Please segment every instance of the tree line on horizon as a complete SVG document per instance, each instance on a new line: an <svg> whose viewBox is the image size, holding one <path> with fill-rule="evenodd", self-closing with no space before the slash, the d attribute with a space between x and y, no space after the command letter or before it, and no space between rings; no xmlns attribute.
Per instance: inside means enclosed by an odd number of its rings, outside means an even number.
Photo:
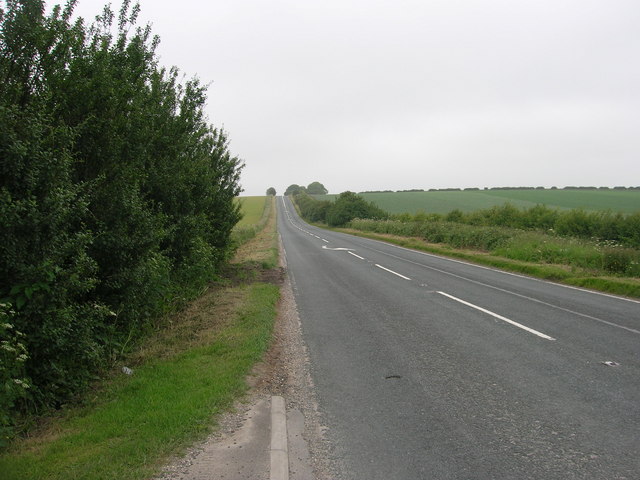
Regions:
<svg viewBox="0 0 640 480"><path fill-rule="evenodd" d="M208 124L205 113L206 89L196 78L180 83L178 69L160 67L156 51L159 40L148 27L136 26L139 6L125 0L118 15L107 6L93 24L72 19L75 0L46 14L44 0L11 0L0 11L0 313L0 445L4 441L17 412L39 412L65 404L90 384L101 370L112 365L156 318L194 295L216 275L233 250L231 231L242 215L235 199L242 190L238 182L243 163L229 152L227 133Z"/></svg>

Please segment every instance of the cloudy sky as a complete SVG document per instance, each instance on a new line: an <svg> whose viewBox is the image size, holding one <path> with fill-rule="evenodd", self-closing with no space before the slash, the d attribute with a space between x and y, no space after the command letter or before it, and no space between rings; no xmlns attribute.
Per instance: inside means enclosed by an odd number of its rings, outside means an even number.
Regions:
<svg viewBox="0 0 640 480"><path fill-rule="evenodd" d="M289 184L320 181L332 192L369 190L490 186L640 185L640 1L634 0L190 0L141 0L141 22L150 22L162 41L158 51L162 65L175 65L189 77L196 76L210 85L208 107L209 121L228 130L233 154L245 160L242 181L245 195L262 195L271 185L281 194ZM79 0L76 12L91 20L106 2L101 0ZM112 1L117 10L121 0Z"/></svg>

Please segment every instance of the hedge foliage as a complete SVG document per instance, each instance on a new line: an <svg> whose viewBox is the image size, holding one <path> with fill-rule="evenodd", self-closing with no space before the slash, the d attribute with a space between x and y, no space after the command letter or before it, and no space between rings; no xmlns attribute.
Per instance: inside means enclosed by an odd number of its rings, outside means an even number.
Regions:
<svg viewBox="0 0 640 480"><path fill-rule="evenodd" d="M322 201L316 200L304 191L299 191L294 197L302 216L310 221L326 223L330 226L344 226L350 221L357 218L361 218L380 219L387 218L388 214L372 203L365 200L360 196L352 192L348 191L342 193L337 197L335 201Z"/></svg>
<svg viewBox="0 0 640 480"><path fill-rule="evenodd" d="M549 208L543 205L539 205L526 209L521 209L507 203L503 205L466 213L456 209L444 215L420 213L415 215L403 214L393 216L400 221L449 221L473 226L496 227L494 226L528 230L537 230L549 232L563 236L614 242L627 247L640 248L640 211L632 214L615 213L608 211L586 211L581 209L563 210Z"/></svg>
<svg viewBox="0 0 640 480"><path fill-rule="evenodd" d="M9 422L7 411L61 405L78 392L159 314L171 308L176 299L191 295L212 278L231 252L230 232L240 218L240 207L233 199L240 193L239 178L242 163L229 153L226 133L209 125L205 114L206 90L197 79L179 82L179 70L160 68L155 51L159 41L148 27L136 26L139 7L125 0L118 16L107 6L94 24L86 25L83 20L71 21L75 1L46 13L43 0L9 0L0 12L0 298L3 304L3 321L11 327L0 328L1 345L14 345L19 331L22 361L0 366L0 380L6 383L0 393L0 428ZM15 390L20 381L29 386Z"/></svg>

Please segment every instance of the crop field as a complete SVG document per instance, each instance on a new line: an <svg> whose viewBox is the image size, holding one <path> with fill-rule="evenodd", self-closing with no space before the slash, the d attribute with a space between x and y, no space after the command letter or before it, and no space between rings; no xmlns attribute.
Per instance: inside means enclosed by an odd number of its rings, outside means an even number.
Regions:
<svg viewBox="0 0 640 480"><path fill-rule="evenodd" d="M248 196L246 197L239 197L238 200L242 206L243 219L238 223L238 227L248 226L258 224L262 217L264 211L266 196Z"/></svg>
<svg viewBox="0 0 640 480"><path fill-rule="evenodd" d="M573 190L557 189L532 190L515 189L509 190L438 191L373 193L361 193L362 197L390 213L409 213L414 214L420 211L444 214L456 209L467 212L499 206L508 203L520 208L528 208L540 204L550 208L565 209L581 208L588 211L601 210L610 210L614 212L629 213L640 211L640 190ZM336 195L313 196L318 199L334 199Z"/></svg>

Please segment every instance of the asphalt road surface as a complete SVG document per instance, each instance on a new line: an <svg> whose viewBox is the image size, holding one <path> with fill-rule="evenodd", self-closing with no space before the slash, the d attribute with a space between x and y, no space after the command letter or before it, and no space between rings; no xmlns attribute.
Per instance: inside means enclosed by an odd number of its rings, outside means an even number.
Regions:
<svg viewBox="0 0 640 480"><path fill-rule="evenodd" d="M312 227L300 220L288 199L278 198L279 227L311 363L312 375L333 458L343 479L639 479L640 471L640 302L563 286Z"/></svg>

